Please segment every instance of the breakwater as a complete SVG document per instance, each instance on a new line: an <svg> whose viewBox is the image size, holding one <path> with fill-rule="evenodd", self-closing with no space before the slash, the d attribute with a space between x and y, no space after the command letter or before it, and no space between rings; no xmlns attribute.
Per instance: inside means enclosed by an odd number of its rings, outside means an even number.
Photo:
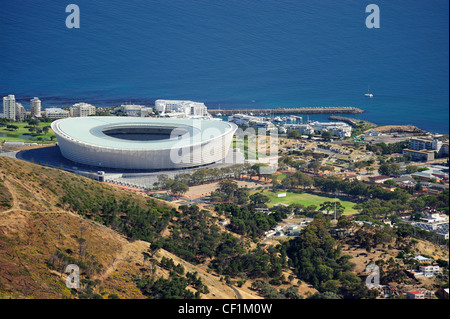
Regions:
<svg viewBox="0 0 450 319"><path fill-rule="evenodd" d="M265 115L285 115L308 114L359 114L365 112L359 108L353 107L302 107L300 108L275 108L271 109L265 108L257 108L235 109L208 109L208 113L214 116L215 115L221 114L225 116L236 114L242 114Z"/></svg>
<svg viewBox="0 0 450 319"><path fill-rule="evenodd" d="M331 116L327 119L334 121L339 121L344 122L355 128L359 126L359 124L364 124L369 126L376 127L377 125L373 123L363 120L344 117L338 116Z"/></svg>

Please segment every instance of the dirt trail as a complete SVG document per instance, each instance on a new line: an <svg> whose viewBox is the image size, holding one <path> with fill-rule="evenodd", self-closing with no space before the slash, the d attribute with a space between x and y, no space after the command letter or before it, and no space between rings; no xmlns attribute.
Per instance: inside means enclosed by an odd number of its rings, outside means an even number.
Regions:
<svg viewBox="0 0 450 319"><path fill-rule="evenodd" d="M12 197L12 207L4 211L0 212L0 214L7 214L13 211L18 210L17 206L18 206L17 194L11 184L6 180L5 179L4 184L5 186L11 195Z"/></svg>
<svg viewBox="0 0 450 319"><path fill-rule="evenodd" d="M123 245L121 251L117 254L115 256L113 260L96 279L99 279L103 281L107 278L119 267L121 262L128 262L132 260L142 260L143 257L142 252L146 251L151 244L141 241L136 241L134 242L128 242Z"/></svg>

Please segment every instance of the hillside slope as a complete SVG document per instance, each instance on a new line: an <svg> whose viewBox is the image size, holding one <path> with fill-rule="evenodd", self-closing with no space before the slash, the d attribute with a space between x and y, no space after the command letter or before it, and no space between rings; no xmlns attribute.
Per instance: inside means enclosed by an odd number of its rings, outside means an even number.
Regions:
<svg viewBox="0 0 450 319"><path fill-rule="evenodd" d="M89 205L86 201L95 197L126 199L138 205L149 206L148 197L127 192L81 177L66 172L16 160L0 157L0 296L4 298L75 298L92 297L147 298L137 284L140 279L146 277L157 279L161 277L169 279L169 270L160 266L159 262L163 257L173 259L175 264L182 264L186 272L196 273L210 292L201 294L201 298L237 298L236 293L219 278L208 273L203 269L187 262L162 249L150 258L146 258L151 243L139 240L131 241L124 236L100 223L72 211L68 205L62 204L61 198L77 190L83 194L81 205ZM80 264L82 289L77 293L65 286L65 266L70 263ZM242 298L260 298L247 292L240 291ZM158 202L157 207L171 208L169 204ZM197 291L194 287L188 286L188 290Z"/></svg>

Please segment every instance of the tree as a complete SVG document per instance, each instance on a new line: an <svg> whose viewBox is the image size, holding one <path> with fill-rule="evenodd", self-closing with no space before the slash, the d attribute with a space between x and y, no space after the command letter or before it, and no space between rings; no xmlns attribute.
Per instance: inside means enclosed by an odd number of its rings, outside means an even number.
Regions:
<svg viewBox="0 0 450 319"><path fill-rule="evenodd" d="M422 191L423 187L423 186L420 180L419 179L416 183L415 187L415 191Z"/></svg>
<svg viewBox="0 0 450 319"><path fill-rule="evenodd" d="M178 196L179 196L185 193L189 190L189 187L185 184L181 182L177 181L176 181L170 186L170 190L173 195Z"/></svg>
<svg viewBox="0 0 450 319"><path fill-rule="evenodd" d="M234 192L234 196L236 204L240 205L245 204L249 201L249 193L248 189L244 188L239 188Z"/></svg>
<svg viewBox="0 0 450 319"><path fill-rule="evenodd" d="M250 196L250 201L256 206L264 205L269 202L270 202L270 198L267 196L261 193L256 193Z"/></svg>
<svg viewBox="0 0 450 319"><path fill-rule="evenodd" d="M322 138L326 141L331 141L332 136L331 132L327 131L323 131L321 135Z"/></svg>
<svg viewBox="0 0 450 319"><path fill-rule="evenodd" d="M316 173L318 172L321 165L321 162L319 160L315 160L313 161L308 164L308 168L313 170L315 174Z"/></svg>
<svg viewBox="0 0 450 319"><path fill-rule="evenodd" d="M406 166L406 171L409 175L410 174L417 172L419 168L415 165L410 165Z"/></svg>
<svg viewBox="0 0 450 319"><path fill-rule="evenodd" d="M17 130L19 127L15 125L11 124L8 124L6 127L7 129L12 130Z"/></svg>
<svg viewBox="0 0 450 319"><path fill-rule="evenodd" d="M317 292L307 299L341 299L341 297L335 293L333 292L329 292L325 291L327 292L321 293Z"/></svg>
<svg viewBox="0 0 450 319"><path fill-rule="evenodd" d="M288 132L287 137L289 138L296 139L300 139L301 137L301 135L298 130L292 130Z"/></svg>
<svg viewBox="0 0 450 319"><path fill-rule="evenodd" d="M341 216L338 221L337 226L339 228L346 229L350 229L352 226L353 225L352 221L347 218L343 216Z"/></svg>
<svg viewBox="0 0 450 319"><path fill-rule="evenodd" d="M387 180L383 182L383 184L392 186L396 186L398 185L394 182L396 181L391 180Z"/></svg>
<svg viewBox="0 0 450 319"><path fill-rule="evenodd" d="M166 188L167 183L169 179L168 175L164 174L161 174L157 176L157 178L158 182L155 184L159 185L159 187L163 189Z"/></svg>
<svg viewBox="0 0 450 319"><path fill-rule="evenodd" d="M389 163L384 163L380 165L378 171L381 175L391 176L392 175L399 175L400 173L400 165L396 163L388 164Z"/></svg>
<svg viewBox="0 0 450 319"><path fill-rule="evenodd" d="M334 216L334 212L336 208L336 218L339 218L342 214L344 212L344 208L339 200L339 202L332 202L328 201L321 204L319 209L322 211L326 211L327 215L328 214L331 212L329 211L333 212L333 216Z"/></svg>
<svg viewBox="0 0 450 319"><path fill-rule="evenodd" d="M217 189L227 197L231 199L234 195L234 193L238 188L238 183L232 180L224 180L226 181L221 181L219 184L219 189Z"/></svg>
<svg viewBox="0 0 450 319"><path fill-rule="evenodd" d="M295 215L301 215L305 210L305 206L299 203L294 203L290 205L289 208Z"/></svg>

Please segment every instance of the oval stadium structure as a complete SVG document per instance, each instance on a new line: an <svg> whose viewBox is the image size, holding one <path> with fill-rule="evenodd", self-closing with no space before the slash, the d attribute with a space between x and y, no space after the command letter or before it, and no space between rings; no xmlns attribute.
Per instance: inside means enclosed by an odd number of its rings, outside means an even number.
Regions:
<svg viewBox="0 0 450 319"><path fill-rule="evenodd" d="M54 121L51 126L56 135L61 153L66 158L72 161L90 166L120 169L163 170L196 167L222 161L228 153L237 126L232 123L214 120L182 119L120 117L79 117L62 119Z"/></svg>

